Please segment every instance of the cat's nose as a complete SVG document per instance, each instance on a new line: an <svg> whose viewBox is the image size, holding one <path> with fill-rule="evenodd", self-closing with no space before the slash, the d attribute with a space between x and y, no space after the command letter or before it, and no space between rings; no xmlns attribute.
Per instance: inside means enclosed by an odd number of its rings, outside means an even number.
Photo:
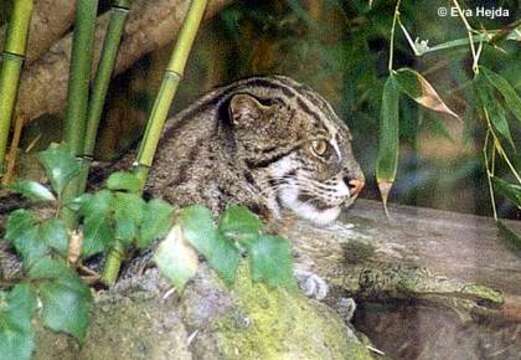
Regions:
<svg viewBox="0 0 521 360"><path fill-rule="evenodd" d="M356 178L352 178L346 175L343 179L347 186L348 186L351 196L356 196L361 192L365 185L365 181L362 179Z"/></svg>

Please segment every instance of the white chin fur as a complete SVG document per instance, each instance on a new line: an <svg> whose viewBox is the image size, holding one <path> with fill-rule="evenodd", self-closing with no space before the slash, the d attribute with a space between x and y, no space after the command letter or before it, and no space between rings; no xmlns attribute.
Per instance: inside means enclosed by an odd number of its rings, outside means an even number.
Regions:
<svg viewBox="0 0 521 360"><path fill-rule="evenodd" d="M334 207L322 210L316 208L308 203L304 203L298 200L298 190L289 188L290 189L285 189L281 192L280 197L284 206L296 213L300 217L312 222L317 225L323 226L332 223L339 215L341 211L341 207Z"/></svg>

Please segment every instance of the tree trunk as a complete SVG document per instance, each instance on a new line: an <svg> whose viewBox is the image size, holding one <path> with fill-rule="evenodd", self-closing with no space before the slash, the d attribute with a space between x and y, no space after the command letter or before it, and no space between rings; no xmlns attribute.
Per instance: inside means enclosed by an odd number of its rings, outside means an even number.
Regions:
<svg viewBox="0 0 521 360"><path fill-rule="evenodd" d="M132 3L131 11L125 29L115 69L116 74L123 72L144 55L164 46L173 40L182 23L189 4L189 0L159 0L155 1L143 0L137 0ZM44 114L52 114L61 112L65 105L72 38L72 34L68 34L53 45L48 52L26 69L22 76L17 105L17 114L23 114L30 121ZM95 57L93 74L98 61L108 21L108 13L98 17L95 38ZM214 0L209 2L205 17L207 19L215 15L233 0Z"/></svg>

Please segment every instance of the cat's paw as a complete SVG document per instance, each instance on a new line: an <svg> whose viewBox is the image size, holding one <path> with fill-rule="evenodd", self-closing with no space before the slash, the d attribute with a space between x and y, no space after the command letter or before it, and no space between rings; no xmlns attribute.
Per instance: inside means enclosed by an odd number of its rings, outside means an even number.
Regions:
<svg viewBox="0 0 521 360"><path fill-rule="evenodd" d="M323 300L327 296L329 289L328 285L322 278L315 274L311 272L302 270L295 270L294 274L299 286L307 297L311 297L319 300Z"/></svg>

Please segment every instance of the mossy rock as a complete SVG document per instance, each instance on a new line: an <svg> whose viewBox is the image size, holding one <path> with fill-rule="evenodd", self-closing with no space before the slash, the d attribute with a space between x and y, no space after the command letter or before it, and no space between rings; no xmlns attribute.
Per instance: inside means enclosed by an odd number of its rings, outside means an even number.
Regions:
<svg viewBox="0 0 521 360"><path fill-rule="evenodd" d="M373 359L365 347L335 313L323 304L306 298L296 290L272 289L263 284L253 283L245 265L240 269L235 287L228 289L213 273L204 266L182 294L176 293L164 300L169 286L154 269L139 278L134 278L104 294L98 294L91 324L85 344L81 347L68 337L39 329L36 360L60 359L101 360L114 358L163 360L170 359L221 359L262 360L305 359Z"/></svg>

